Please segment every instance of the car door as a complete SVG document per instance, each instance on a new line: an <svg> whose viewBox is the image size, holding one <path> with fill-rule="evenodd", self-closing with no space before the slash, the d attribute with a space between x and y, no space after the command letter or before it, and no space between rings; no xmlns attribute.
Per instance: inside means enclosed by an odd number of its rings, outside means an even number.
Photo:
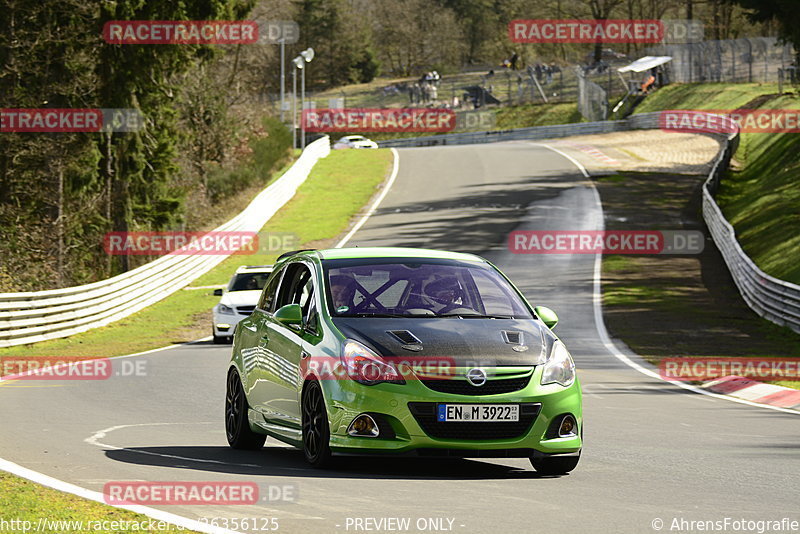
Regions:
<svg viewBox="0 0 800 534"><path fill-rule="evenodd" d="M251 407L257 411L264 413L265 404L268 400L269 389L266 383L271 379L266 371L268 356L267 350L268 332L267 320L273 311L284 269L278 269L269 278L253 313L241 321L237 326L237 347L242 359L243 374L242 381Z"/></svg>
<svg viewBox="0 0 800 534"><path fill-rule="evenodd" d="M304 330L301 325L287 326L277 321L271 314L265 322L267 332L266 351L268 355L266 374L270 379L265 383L269 399L266 407L272 422L299 429L301 424L298 394L301 385L300 361L303 355ZM298 304L305 308L313 297L314 285L311 266L301 261L288 264L274 306L274 311L288 304Z"/></svg>

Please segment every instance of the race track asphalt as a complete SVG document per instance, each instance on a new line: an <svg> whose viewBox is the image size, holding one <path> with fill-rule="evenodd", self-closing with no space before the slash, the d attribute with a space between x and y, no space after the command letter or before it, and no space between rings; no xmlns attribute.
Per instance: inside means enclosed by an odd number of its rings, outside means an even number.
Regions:
<svg viewBox="0 0 800 534"><path fill-rule="evenodd" d="M496 264L521 288L531 302L552 307L562 319L556 330L574 355L584 389L585 445L580 466L567 477L539 477L525 459L492 460L344 459L334 471L308 469L300 452L269 439L263 452L240 452L227 448L223 423L225 375L231 347L200 343L127 359L140 362L145 376L114 376L110 380L6 383L0 387L0 457L81 487L101 491L108 481L245 481L293 488L295 501L242 506L154 506L190 518L277 518L281 533L401 532L405 530L355 528L355 518L410 518L410 532L512 533L649 533L662 519L664 532L695 532L699 529L671 529L674 521L800 519L800 417L695 394L639 373L612 355L597 334L593 305L594 255L534 255L509 253L506 242L509 232L521 229L595 230L603 219L594 189L571 160L541 145L525 142L401 150L397 180L378 210L348 244L415 246L481 253ZM417 529L430 518L443 520L438 528Z"/></svg>

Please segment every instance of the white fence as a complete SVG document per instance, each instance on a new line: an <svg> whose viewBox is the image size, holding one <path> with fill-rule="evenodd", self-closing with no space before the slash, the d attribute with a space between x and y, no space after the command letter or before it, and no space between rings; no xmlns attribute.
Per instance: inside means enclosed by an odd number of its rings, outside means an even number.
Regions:
<svg viewBox="0 0 800 534"><path fill-rule="evenodd" d="M800 286L777 279L763 272L745 253L736 239L734 230L722 213L714 198L721 176L727 169L732 156L738 146L739 136L738 131L727 137L727 141L715 161L703 188L703 218L715 243L722 255L745 302L760 316L800 333ZM537 140L639 129L659 129L659 113L642 113L624 120L569 124L499 131L436 135L426 137L398 139L380 142L380 147L403 147L485 143L518 140Z"/></svg>
<svg viewBox="0 0 800 534"><path fill-rule="evenodd" d="M179 290L223 261L227 255L171 255L164 256L138 268L112 278L90 284L48 291L0 293L0 348L69 336L108 324L133 314ZM287 172L264 190L238 215L213 231L258 232L281 207L292 198L300 185L305 181L316 162L330 153L330 139L326 136L310 144Z"/></svg>

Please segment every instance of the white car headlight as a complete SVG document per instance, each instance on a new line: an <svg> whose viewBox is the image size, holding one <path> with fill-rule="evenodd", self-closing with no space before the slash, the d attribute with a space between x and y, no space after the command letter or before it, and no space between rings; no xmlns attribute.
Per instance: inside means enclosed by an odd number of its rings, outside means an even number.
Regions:
<svg viewBox="0 0 800 534"><path fill-rule="evenodd" d="M222 304L219 304L217 310L220 314L234 314L234 310L232 308Z"/></svg>
<svg viewBox="0 0 800 534"><path fill-rule="evenodd" d="M404 384L405 381L394 366L386 362L378 355L360 343L349 339L343 348L341 356L341 361L348 376L353 380L365 385L373 385L384 382Z"/></svg>
<svg viewBox="0 0 800 534"><path fill-rule="evenodd" d="M565 387L569 386L574 382L576 374L574 361L563 343L557 340L552 347L549 358L545 364L542 375L541 380L542 385L557 383Z"/></svg>

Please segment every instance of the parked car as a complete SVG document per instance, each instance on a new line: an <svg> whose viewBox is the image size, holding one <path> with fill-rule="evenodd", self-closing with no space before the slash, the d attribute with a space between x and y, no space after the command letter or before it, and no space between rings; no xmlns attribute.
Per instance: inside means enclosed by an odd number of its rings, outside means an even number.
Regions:
<svg viewBox="0 0 800 534"><path fill-rule="evenodd" d="M582 395L573 360L565 345L551 332L558 320L553 310L540 306L534 308L496 267L476 255L419 249L393 248L355 248L302 251L280 256L253 313L236 326L230 366L227 373L226 434L231 448L260 449L268 435L302 449L308 462L317 467L326 466L335 454L404 454L470 457L528 457L536 471L551 474L567 473L577 466L582 448Z"/></svg>
<svg viewBox="0 0 800 534"><path fill-rule="evenodd" d="M231 278L225 290L216 288L214 295L221 296L220 302L212 309L212 334L214 343L222 344L231 341L233 334L234 328L239 321L248 316L254 310L268 277L272 270L272 266L247 266L239 267Z"/></svg>
<svg viewBox="0 0 800 534"><path fill-rule="evenodd" d="M379 148L377 143L361 135L349 135L341 138L333 144L332 148L335 149L358 148L356 149L371 148L375 149Z"/></svg>

